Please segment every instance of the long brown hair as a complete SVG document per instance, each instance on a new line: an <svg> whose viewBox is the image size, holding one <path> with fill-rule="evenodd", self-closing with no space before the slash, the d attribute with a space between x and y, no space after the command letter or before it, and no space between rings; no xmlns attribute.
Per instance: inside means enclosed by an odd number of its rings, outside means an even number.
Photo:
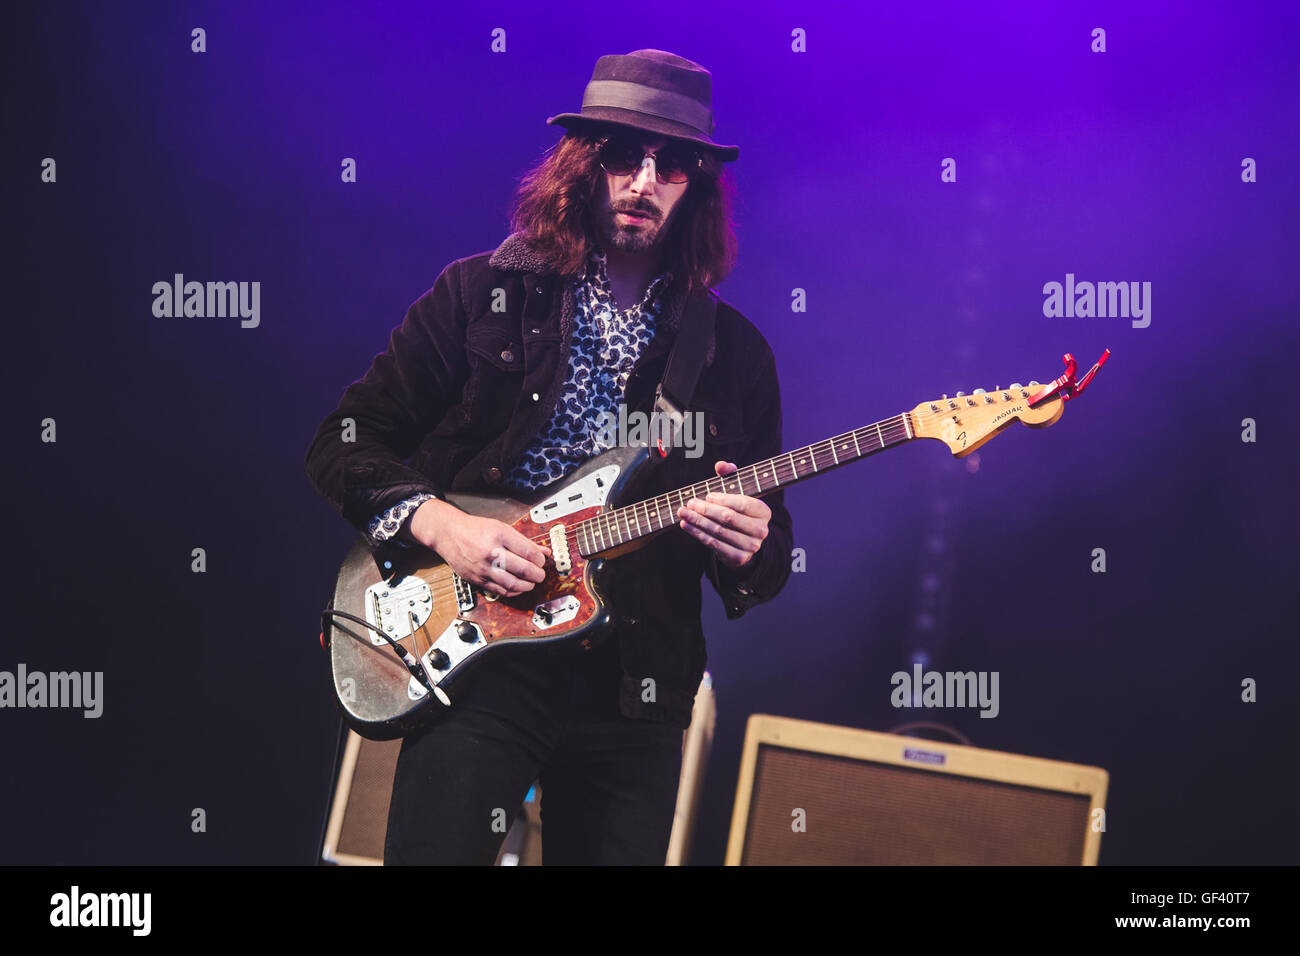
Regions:
<svg viewBox="0 0 1300 956"><path fill-rule="evenodd" d="M603 172L598 159L599 128L581 128L570 131L546 153L541 162L524 174L514 196L510 214L512 232L520 232L556 272L565 275L581 275L589 252L596 246L591 217ZM715 154L703 148L703 167L694 171L662 245L665 269L687 290L714 287L733 270L736 259L737 245L731 217L735 190L733 178Z"/></svg>

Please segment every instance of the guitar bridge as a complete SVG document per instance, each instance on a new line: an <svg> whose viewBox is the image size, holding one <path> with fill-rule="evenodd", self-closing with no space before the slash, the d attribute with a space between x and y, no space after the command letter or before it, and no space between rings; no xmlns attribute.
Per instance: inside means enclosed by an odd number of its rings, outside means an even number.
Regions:
<svg viewBox="0 0 1300 956"><path fill-rule="evenodd" d="M397 640L409 636L416 629L422 627L432 612L432 596L428 583L419 577L407 576L390 583L381 582L365 589L365 606L369 623L387 634L390 639ZM387 644L383 637L370 633L370 640L377 645Z"/></svg>
<svg viewBox="0 0 1300 956"><path fill-rule="evenodd" d="M464 612L472 610L476 603L472 587L457 574L453 572L452 576L455 594L459 611Z"/></svg>

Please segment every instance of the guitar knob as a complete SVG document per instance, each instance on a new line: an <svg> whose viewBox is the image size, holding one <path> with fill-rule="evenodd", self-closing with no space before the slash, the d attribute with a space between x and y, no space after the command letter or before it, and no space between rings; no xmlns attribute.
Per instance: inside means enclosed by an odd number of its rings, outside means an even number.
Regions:
<svg viewBox="0 0 1300 956"><path fill-rule="evenodd" d="M462 621L457 623L456 628L457 637L464 642L469 643L474 643L477 639L478 635L474 627L467 622Z"/></svg>
<svg viewBox="0 0 1300 956"><path fill-rule="evenodd" d="M431 652L429 659L430 663L435 670L446 670L450 663L450 659L446 652L440 649L436 649Z"/></svg>

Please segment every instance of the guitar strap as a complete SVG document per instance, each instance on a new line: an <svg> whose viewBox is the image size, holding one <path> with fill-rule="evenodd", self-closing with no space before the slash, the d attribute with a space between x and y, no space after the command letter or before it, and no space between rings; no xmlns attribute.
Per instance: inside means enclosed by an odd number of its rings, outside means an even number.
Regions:
<svg viewBox="0 0 1300 956"><path fill-rule="evenodd" d="M666 459L672 448L681 446L682 430L685 417L705 362L707 349L714 331L718 299L714 290L703 290L690 296L684 310L683 318L666 364L664 377L656 388L654 410L670 423L671 441L665 443L663 453L650 455L652 462Z"/></svg>

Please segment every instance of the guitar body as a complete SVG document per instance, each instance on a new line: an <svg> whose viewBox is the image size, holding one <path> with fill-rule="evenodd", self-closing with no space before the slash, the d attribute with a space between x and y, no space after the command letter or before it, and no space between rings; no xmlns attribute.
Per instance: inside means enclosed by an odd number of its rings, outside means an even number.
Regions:
<svg viewBox="0 0 1300 956"><path fill-rule="evenodd" d="M385 632L421 663L433 693L415 679L388 642L369 629L343 618L325 627L337 700L351 728L372 741L394 739L416 730L452 700L457 686L486 657L509 645L596 641L611 620L602 585L607 559L629 549L628 545L589 558L570 546L568 570L559 571L552 559L547 562L545 580L523 595L495 599L458 578L434 551L418 547L387 577L382 577L365 541L359 539L347 556L338 575L332 608L364 619ZM573 474L540 490L535 497L523 501L489 495L448 493L446 500L469 514L501 520L529 538L547 537L558 525L570 525L619 505L634 476L651 465L645 447L615 448L584 463Z"/></svg>

